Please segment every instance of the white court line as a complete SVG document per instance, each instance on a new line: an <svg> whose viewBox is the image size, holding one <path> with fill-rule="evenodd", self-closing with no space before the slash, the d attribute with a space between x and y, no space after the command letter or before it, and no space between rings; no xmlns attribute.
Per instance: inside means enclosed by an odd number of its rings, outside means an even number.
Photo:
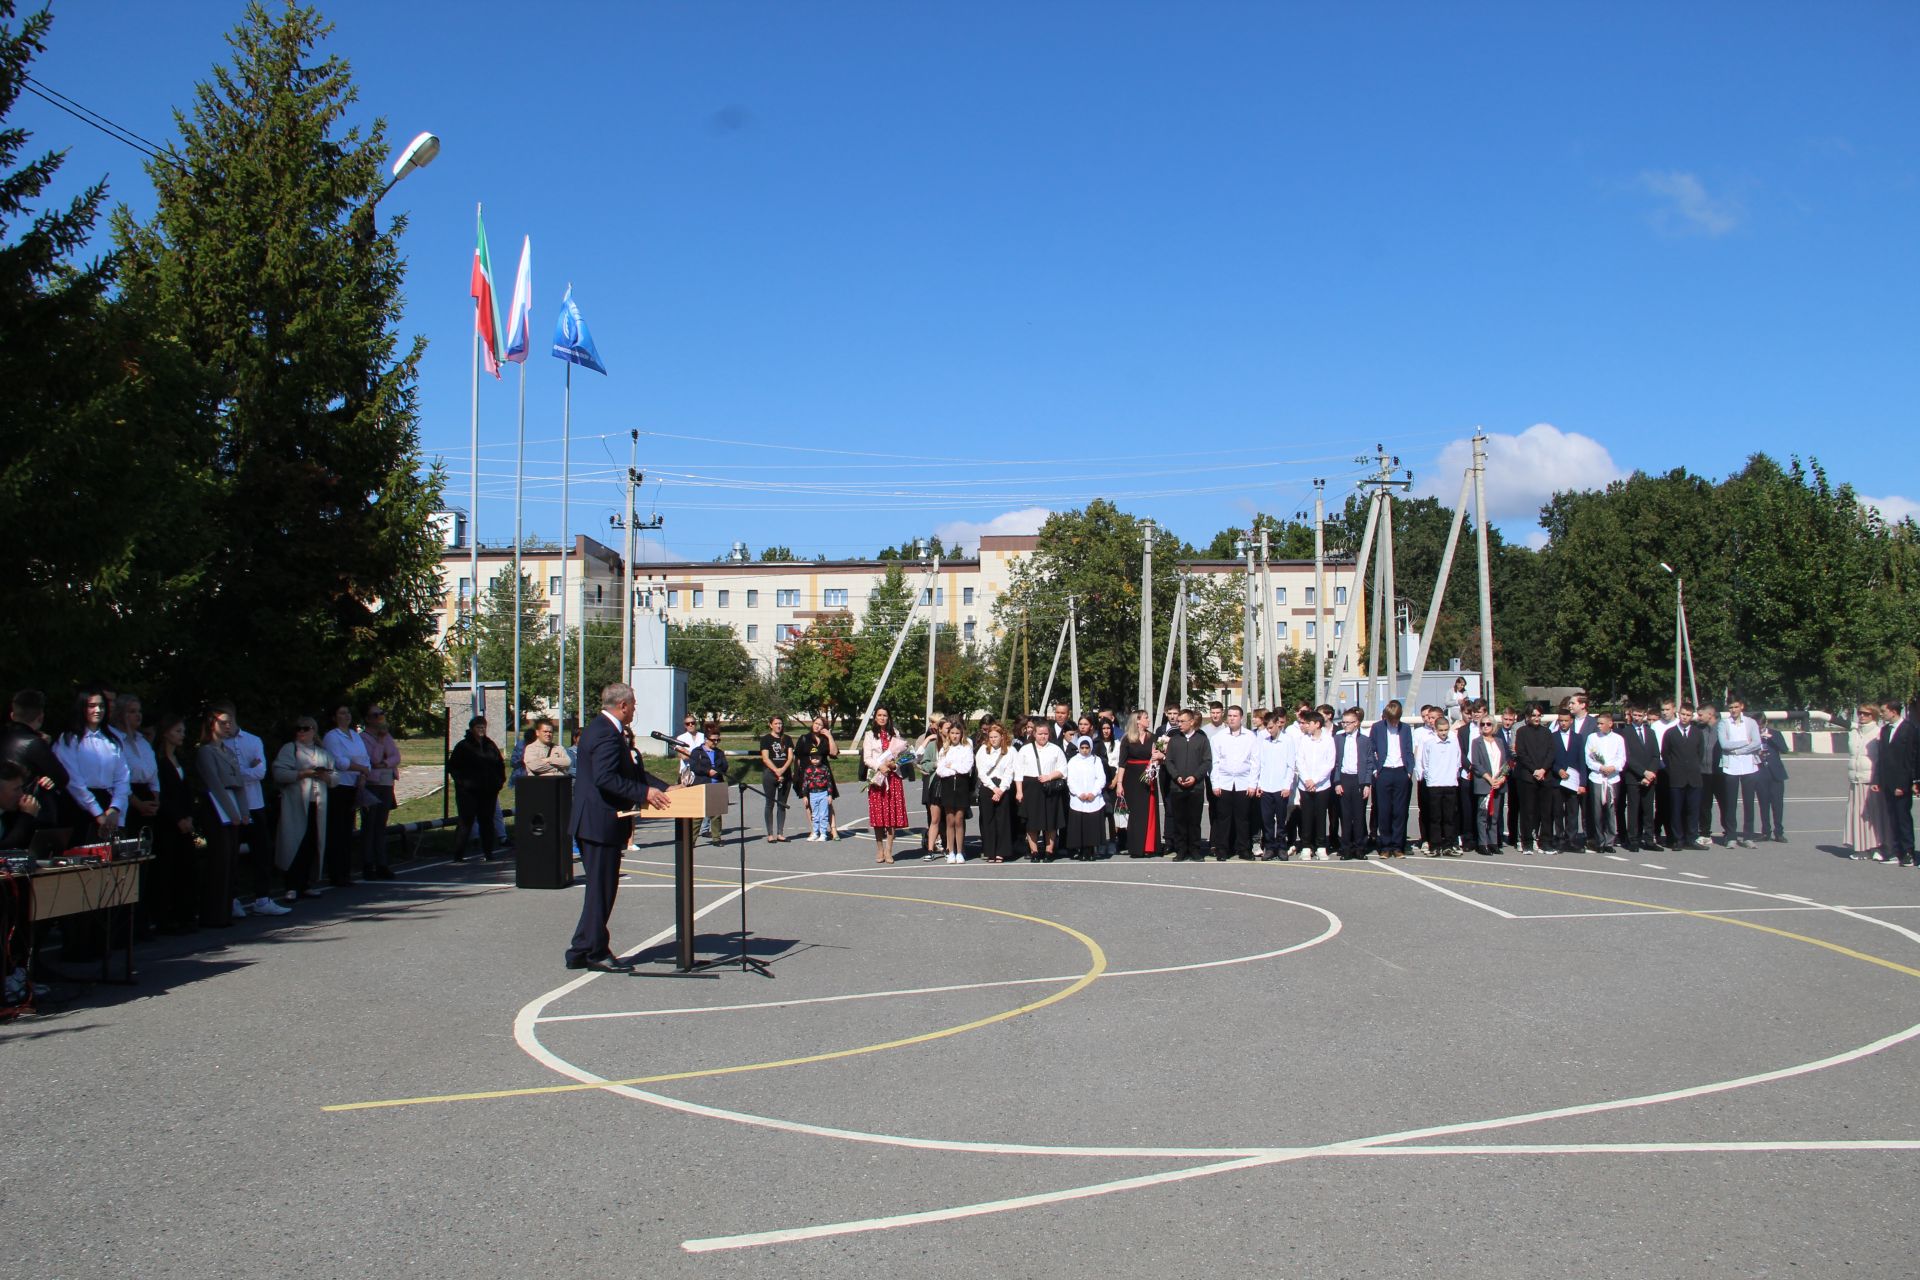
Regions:
<svg viewBox="0 0 1920 1280"><path fill-rule="evenodd" d="M1479 901L1441 885L1402 870L1389 861L1382 861L1375 864L1408 880L1449 897L1509 920L1515 918L1513 914L1489 904Z"/></svg>
<svg viewBox="0 0 1920 1280"><path fill-rule="evenodd" d="M1658 864L1642 863L1641 866L1648 869L1663 871L1668 870L1668 868Z"/></svg>
<svg viewBox="0 0 1920 1280"><path fill-rule="evenodd" d="M1627 862L1630 860L1624 856L1609 854L1604 856L1610 860L1621 862Z"/></svg>
<svg viewBox="0 0 1920 1280"><path fill-rule="evenodd" d="M1696 880L1707 880L1709 877L1701 873L1688 872L1683 871L1678 874Z"/></svg>
<svg viewBox="0 0 1920 1280"><path fill-rule="evenodd" d="M1804 912L1835 912L1844 914L1853 910L1887 910L1920 909L1920 904L1898 904L1891 906L1852 908L1814 903L1798 906L1742 908L1709 908L1703 913L1718 916L1738 916L1756 914ZM1605 918L1640 916L1671 916L1677 918L1686 918L1686 913L1669 910L1621 910L1611 911L1524 914L1514 917L1519 920Z"/></svg>
<svg viewBox="0 0 1920 1280"><path fill-rule="evenodd" d="M1739 882L1724 882L1730 887L1746 890L1757 890L1757 886L1752 885Z"/></svg>
<svg viewBox="0 0 1920 1280"><path fill-rule="evenodd" d="M1342 926L1338 917L1324 908L1299 901L1243 891L1194 885L1073 877L995 877L988 881L971 878L964 883L1106 884L1168 889L1242 897L1300 907L1317 913L1327 920L1327 928L1311 939L1267 952L1203 962L1129 970L1108 970L1101 978L1153 976L1240 965L1277 958L1313 947L1338 935ZM574 1015L554 1015L536 1019L541 1024L755 1010L1032 985L1078 982L1080 974L1055 977L1000 980L941 986L843 994L831 996L731 1005L604 1012ZM864 878L888 879L892 877L863 871L839 873Z"/></svg>

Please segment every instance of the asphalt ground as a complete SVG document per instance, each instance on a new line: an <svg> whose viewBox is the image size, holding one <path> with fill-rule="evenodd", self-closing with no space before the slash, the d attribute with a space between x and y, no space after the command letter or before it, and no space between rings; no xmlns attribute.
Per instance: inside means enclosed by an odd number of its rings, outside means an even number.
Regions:
<svg viewBox="0 0 1920 1280"><path fill-rule="evenodd" d="M620 893L614 942L649 959L633 977L569 973L560 964L581 891L515 891L504 863L430 865L329 896L300 913L144 951L140 981L0 1029L10 1106L0 1178L11 1255L0 1274L64 1276L777 1276L781 1277L1450 1276L1916 1274L1908 1205L1920 1158L1920 871L1846 859L1839 848L1845 761L1794 759L1786 845L1671 853L1317 863L873 864L873 842L746 844L753 949L777 974L671 975L668 830L650 827ZM701 847L701 952L725 953L738 921L736 846Z"/></svg>

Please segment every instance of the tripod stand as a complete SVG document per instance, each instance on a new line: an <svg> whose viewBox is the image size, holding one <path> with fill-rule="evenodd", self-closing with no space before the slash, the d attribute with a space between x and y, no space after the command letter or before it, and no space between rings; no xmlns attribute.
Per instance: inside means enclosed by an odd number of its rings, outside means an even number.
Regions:
<svg viewBox="0 0 1920 1280"><path fill-rule="evenodd" d="M768 979L777 977L768 963L752 957L748 952L747 887L745 865L745 844L746 814L744 797L748 790L759 791L742 781L736 784L739 802L737 810L736 847L738 857L740 914L735 953L698 962L689 967L689 971L694 972L719 968L737 963L741 972L753 971Z"/></svg>

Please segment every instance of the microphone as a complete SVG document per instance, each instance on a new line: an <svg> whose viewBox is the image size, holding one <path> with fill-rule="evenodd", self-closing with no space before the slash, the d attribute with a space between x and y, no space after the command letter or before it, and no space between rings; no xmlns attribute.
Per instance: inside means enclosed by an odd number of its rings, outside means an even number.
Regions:
<svg viewBox="0 0 1920 1280"><path fill-rule="evenodd" d="M675 740L667 735L657 730L649 731L650 738L672 745L675 745Z"/></svg>

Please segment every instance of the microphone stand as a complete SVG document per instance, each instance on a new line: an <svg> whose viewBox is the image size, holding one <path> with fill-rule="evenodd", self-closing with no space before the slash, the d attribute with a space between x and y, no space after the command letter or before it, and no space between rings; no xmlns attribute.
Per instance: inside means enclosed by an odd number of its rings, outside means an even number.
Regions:
<svg viewBox="0 0 1920 1280"><path fill-rule="evenodd" d="M700 971L730 965L737 961L741 973L753 971L768 979L778 977L767 963L748 954L748 929L747 886L745 866L745 833L746 824L745 795L750 788L743 780L736 783L738 800L738 820L736 826L736 843L739 871L739 922L736 953L696 962L689 971Z"/></svg>

